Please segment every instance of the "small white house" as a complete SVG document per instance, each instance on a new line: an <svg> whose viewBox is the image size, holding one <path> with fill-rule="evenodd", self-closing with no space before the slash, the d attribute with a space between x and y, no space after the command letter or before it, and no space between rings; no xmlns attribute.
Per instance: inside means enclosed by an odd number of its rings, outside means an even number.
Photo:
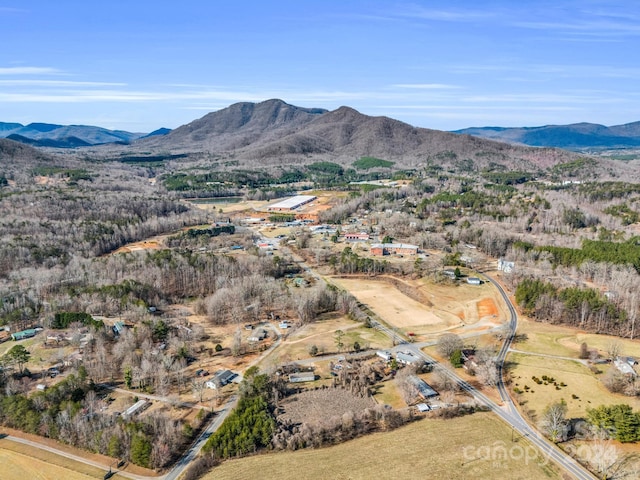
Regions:
<svg viewBox="0 0 640 480"><path fill-rule="evenodd" d="M377 356L388 362L389 361L393 358L392 357L391 352L387 351L378 350L376 353Z"/></svg>
<svg viewBox="0 0 640 480"><path fill-rule="evenodd" d="M497 261L497 269L506 273L510 273L514 270L515 266L515 263L511 261L507 261L501 258Z"/></svg>
<svg viewBox="0 0 640 480"><path fill-rule="evenodd" d="M248 337L248 341L251 342L259 342L263 340L267 337L267 333L266 331L262 329L258 329L252 335Z"/></svg>
<svg viewBox="0 0 640 480"><path fill-rule="evenodd" d="M396 356L396 358L397 362L403 364L407 365L411 365L420 362L420 358L419 358L412 353L410 352L398 352Z"/></svg>
<svg viewBox="0 0 640 480"><path fill-rule="evenodd" d="M471 285L481 285L481 281L480 278L476 277L468 277L467 279L467 283Z"/></svg>
<svg viewBox="0 0 640 480"><path fill-rule="evenodd" d="M624 359L619 358L614 361L614 364L616 367L621 373L635 377L636 373L632 366Z"/></svg>
<svg viewBox="0 0 640 480"><path fill-rule="evenodd" d="M212 389L217 389L222 387L232 382L239 375L229 370L219 370L214 374L212 378L205 383L205 387Z"/></svg>

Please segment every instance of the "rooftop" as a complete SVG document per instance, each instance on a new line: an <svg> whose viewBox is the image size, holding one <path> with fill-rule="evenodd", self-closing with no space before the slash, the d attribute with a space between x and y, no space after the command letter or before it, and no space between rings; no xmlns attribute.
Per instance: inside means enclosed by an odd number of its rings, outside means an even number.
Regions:
<svg viewBox="0 0 640 480"><path fill-rule="evenodd" d="M277 208L284 209L294 209L299 206L306 203L310 202L316 199L316 196L308 195L297 195L292 197L291 197L269 206L267 207L271 209Z"/></svg>

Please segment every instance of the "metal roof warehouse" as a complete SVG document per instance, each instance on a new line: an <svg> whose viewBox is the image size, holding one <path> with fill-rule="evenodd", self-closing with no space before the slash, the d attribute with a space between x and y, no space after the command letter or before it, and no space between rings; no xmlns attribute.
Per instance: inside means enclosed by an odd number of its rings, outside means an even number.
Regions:
<svg viewBox="0 0 640 480"><path fill-rule="evenodd" d="M266 210L273 211L287 211L294 210L306 204L311 202L317 198L316 196L308 195L296 195L296 196L288 198L272 205L268 206Z"/></svg>

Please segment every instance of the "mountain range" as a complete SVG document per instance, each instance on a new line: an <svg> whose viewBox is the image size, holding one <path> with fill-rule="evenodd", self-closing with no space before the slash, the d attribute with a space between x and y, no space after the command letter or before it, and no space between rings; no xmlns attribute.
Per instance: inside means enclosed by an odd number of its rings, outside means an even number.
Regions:
<svg viewBox="0 0 640 480"><path fill-rule="evenodd" d="M32 123L25 125L18 123L6 123L0 122L0 138L6 138L26 144L39 147L70 148L90 146L109 143L127 143L146 136L150 136L166 134L169 129L160 129L148 134L127 132L120 130L111 130L95 126L75 125L62 125L42 123Z"/></svg>
<svg viewBox="0 0 640 480"><path fill-rule="evenodd" d="M570 153L559 150L525 147L464 135L416 127L387 117L376 117L364 115L349 107L344 106L332 111L294 106L277 99L273 99L258 103L241 102L208 114L201 118L161 136L138 140L127 146L128 150L149 151L169 151L175 153L192 153L203 152L229 158L242 165L277 165L307 163L314 161L332 161L347 165L360 157L369 156L394 161L400 168L428 164L453 164L464 162L468 168L484 168L493 163L511 168L529 169L533 167L544 168L574 157Z"/></svg>
<svg viewBox="0 0 640 480"><path fill-rule="evenodd" d="M453 133L467 134L479 137L512 143L534 146L554 147L573 150L604 149L619 149L640 147L640 121L626 124L607 127L603 125L588 123L579 123L567 125L550 125L535 127L508 128L504 127L477 127L458 130Z"/></svg>
<svg viewBox="0 0 640 480"><path fill-rule="evenodd" d="M259 103L241 102L212 113L174 130L161 128L147 134L82 125L62 125L42 123L21 124L0 122L0 137L39 147L70 148L91 146L114 143L118 144L141 143L147 146L161 146L189 150L198 149L202 151L228 151L260 145L264 153L305 153L334 150L349 143L367 143L366 135L353 129L360 125L365 116L348 107L342 107L331 112L325 109L297 107L275 99ZM514 144L538 147L552 147L572 150L640 148L640 121L611 127L590 123L579 123L567 125L550 125L534 127L472 127L450 132ZM385 117L366 117L373 120L368 124L390 141L389 132L401 124L406 126L394 146L386 149L399 152L407 148L406 142L415 145L417 140L415 133L434 130L413 127ZM328 125L337 121L342 124L340 131L326 137ZM143 142L147 138L167 136L167 140ZM302 131L308 123L313 123L312 131Z"/></svg>

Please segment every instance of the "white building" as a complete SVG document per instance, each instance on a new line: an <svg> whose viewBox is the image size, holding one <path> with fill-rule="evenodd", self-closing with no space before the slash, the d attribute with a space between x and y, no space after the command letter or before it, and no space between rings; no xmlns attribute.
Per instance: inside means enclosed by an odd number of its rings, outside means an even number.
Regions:
<svg viewBox="0 0 640 480"><path fill-rule="evenodd" d="M497 261L497 269L506 273L510 273L514 270L515 266L515 262L507 261L501 258Z"/></svg>
<svg viewBox="0 0 640 480"><path fill-rule="evenodd" d="M296 195L296 196L285 199L269 206L267 208L268 211L279 212L285 212L292 211L296 209L317 199L317 197L312 195Z"/></svg>

